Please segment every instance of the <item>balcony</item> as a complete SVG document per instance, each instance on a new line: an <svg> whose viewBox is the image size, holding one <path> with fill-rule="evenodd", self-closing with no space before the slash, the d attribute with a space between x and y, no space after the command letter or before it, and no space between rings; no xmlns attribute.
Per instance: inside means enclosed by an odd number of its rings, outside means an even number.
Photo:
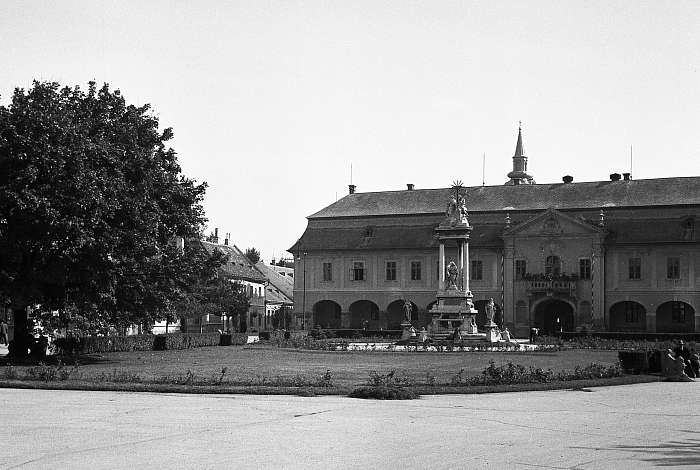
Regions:
<svg viewBox="0 0 700 470"><path fill-rule="evenodd" d="M556 292L571 293L575 291L576 287L576 281L550 280L543 280L539 281L527 281L527 290L530 292Z"/></svg>

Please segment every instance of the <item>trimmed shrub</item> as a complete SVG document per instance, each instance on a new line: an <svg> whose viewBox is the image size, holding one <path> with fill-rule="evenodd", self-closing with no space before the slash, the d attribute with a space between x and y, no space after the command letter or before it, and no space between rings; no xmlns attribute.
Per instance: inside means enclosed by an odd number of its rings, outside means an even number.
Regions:
<svg viewBox="0 0 700 470"><path fill-rule="evenodd" d="M648 353L645 351L634 351L622 350L618 352L618 357L621 363L622 369L627 372L638 374L649 369Z"/></svg>
<svg viewBox="0 0 700 470"><path fill-rule="evenodd" d="M58 338L53 342L59 354L69 355L76 354L82 354L160 350L175 350L211 346L216 346L222 344L221 334L217 333L176 333L161 335L102 336ZM234 334L225 336L230 336L230 344L247 344L247 334Z"/></svg>
<svg viewBox="0 0 700 470"><path fill-rule="evenodd" d="M354 389L349 395L349 397L354 398L368 399L391 400L401 400L415 399L420 398L416 393L409 389L401 387L379 386L364 386Z"/></svg>

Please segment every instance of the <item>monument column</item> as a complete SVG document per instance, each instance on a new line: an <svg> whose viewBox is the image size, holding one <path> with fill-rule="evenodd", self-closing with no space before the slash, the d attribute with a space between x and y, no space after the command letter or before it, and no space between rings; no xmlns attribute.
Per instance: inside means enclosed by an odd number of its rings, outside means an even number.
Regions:
<svg viewBox="0 0 700 470"><path fill-rule="evenodd" d="M607 329L605 309L605 252L602 244L602 240L595 240L593 243L593 253L594 263L592 277L593 275L593 283L592 287L593 295L593 325L596 330Z"/></svg>
<svg viewBox="0 0 700 470"><path fill-rule="evenodd" d="M514 284L514 240L511 238L505 240L503 258L504 256L503 274L502 272L503 280L503 294L504 298L503 313L504 323L512 328L514 328L516 322L515 313Z"/></svg>
<svg viewBox="0 0 700 470"><path fill-rule="evenodd" d="M463 284L465 293L470 293L470 267L468 241L468 239L463 242L464 249L463 250Z"/></svg>
<svg viewBox="0 0 700 470"><path fill-rule="evenodd" d="M439 278L438 291L445 291L445 250L444 241L440 239L439 244Z"/></svg>

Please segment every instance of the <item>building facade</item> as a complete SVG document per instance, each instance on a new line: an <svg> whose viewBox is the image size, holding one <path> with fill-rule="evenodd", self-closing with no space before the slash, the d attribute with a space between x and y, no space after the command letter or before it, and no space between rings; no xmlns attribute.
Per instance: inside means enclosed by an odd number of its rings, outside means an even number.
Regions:
<svg viewBox="0 0 700 470"><path fill-rule="evenodd" d="M469 247L470 285L481 326L485 318L484 305L492 297L497 307L497 321L521 336L535 326L548 333L578 330L661 332L700 332L700 244L694 227L700 214L700 177L686 177L633 180L630 174L611 174L609 180L577 183L568 175L557 184L536 184L527 171L527 159L519 130L512 170L505 185L464 188L472 231ZM288 250L295 256L294 311L304 313L305 325L338 328L398 329L403 316L402 304L407 300L413 304L413 324L427 325L439 282L438 249L435 229L442 220L452 188L419 190L408 184L407 190L359 193L351 185L350 194L309 217L304 235ZM447 247L447 260L457 258L456 247Z"/></svg>

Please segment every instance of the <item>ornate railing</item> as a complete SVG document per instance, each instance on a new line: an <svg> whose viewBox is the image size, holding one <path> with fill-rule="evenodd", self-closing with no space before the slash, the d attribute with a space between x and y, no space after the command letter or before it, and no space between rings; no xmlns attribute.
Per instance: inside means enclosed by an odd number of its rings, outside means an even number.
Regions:
<svg viewBox="0 0 700 470"><path fill-rule="evenodd" d="M576 291L576 280L528 280L527 283L527 290L530 292L554 292L571 293Z"/></svg>

